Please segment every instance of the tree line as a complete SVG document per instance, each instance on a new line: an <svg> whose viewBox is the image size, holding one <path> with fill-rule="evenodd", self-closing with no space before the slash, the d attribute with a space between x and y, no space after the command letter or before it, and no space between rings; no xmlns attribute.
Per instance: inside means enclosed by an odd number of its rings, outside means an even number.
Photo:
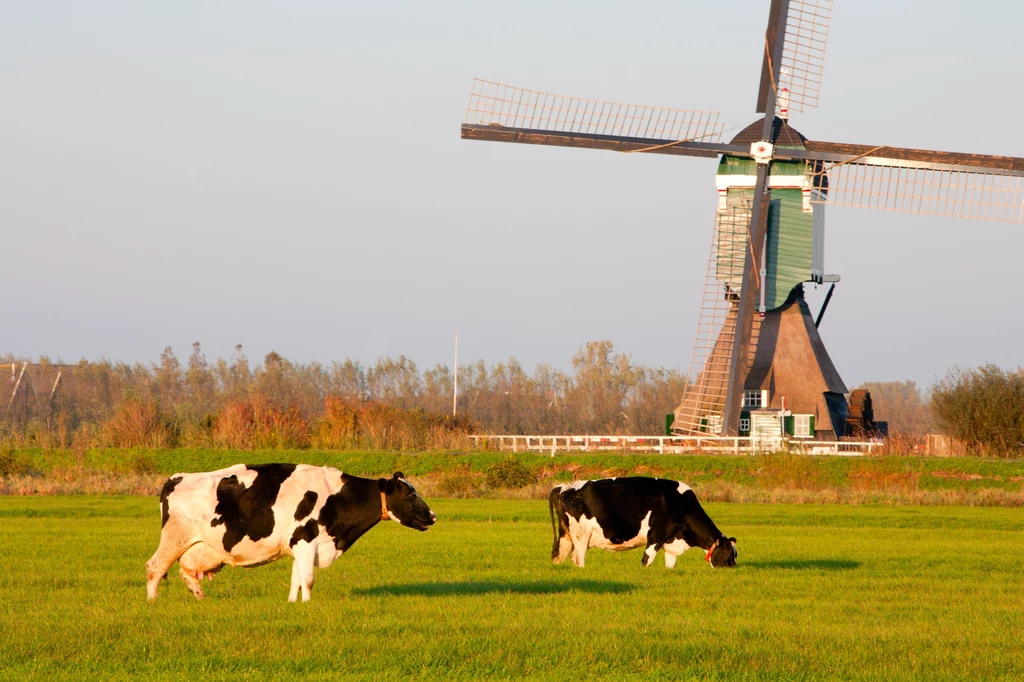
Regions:
<svg viewBox="0 0 1024 682"><path fill-rule="evenodd" d="M610 341L593 341L575 352L569 373L541 363L529 374L515 358L489 366L482 361L459 367L457 418L453 419L453 368L442 364L423 370L405 356L383 358L368 366L351 359L329 363L293 363L274 351L254 365L238 345L230 358L209 361L197 342L183 363L170 347L165 349L157 362L132 364L102 360L65 365L42 358L28 369L28 376L3 415L4 436L26 443L69 448L76 437L93 445L215 446L219 445L288 446L331 445L317 434L339 431L333 420L367 427L375 419L382 434L393 421L392 434L402 430L399 424L419 423L421 437L404 440L421 445L431 429L513 434L587 433L618 434L656 434L664 432L665 416L675 408L687 383L683 372L635 364L627 354L616 353ZM15 365L9 382L12 392L23 360L7 354L0 362Z"/></svg>
<svg viewBox="0 0 1024 682"><path fill-rule="evenodd" d="M457 417L453 417L453 369L441 363L423 371L407 356L381 358L369 366L352 359L326 364L292 362L272 351L259 363L251 363L239 345L230 358L209 361L197 342L183 362L167 347L156 362L132 364L102 360L65 365L41 358L20 375L23 358L0 354L0 369L13 365L0 414L0 438L20 444L62 448L103 446L270 447L382 447L406 449L463 445L455 439L468 433L654 435L664 433L665 417L677 406L688 381L680 370L649 367L634 363L628 355L616 352L611 341L592 341L573 354L570 372L543 363L528 373L515 358L489 365L481 361L459 367ZM875 419L889 422L890 435L914 437L939 430L961 441L970 452L1008 456L1024 449L1024 370L1005 370L990 364L976 369L955 369L925 393L912 381L871 382L860 385L871 392Z"/></svg>

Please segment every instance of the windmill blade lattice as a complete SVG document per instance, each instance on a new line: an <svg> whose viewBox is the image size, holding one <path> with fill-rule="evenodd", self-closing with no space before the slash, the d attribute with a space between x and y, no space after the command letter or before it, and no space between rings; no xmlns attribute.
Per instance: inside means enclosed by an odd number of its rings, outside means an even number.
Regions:
<svg viewBox="0 0 1024 682"><path fill-rule="evenodd" d="M695 435L720 433L721 415L724 409L731 357L736 329L736 317L739 292L749 240L749 227L752 211L749 196L732 203L723 211L717 212L702 300L688 377L689 381L675 416L674 429ZM758 326L755 322L751 349L755 349Z"/></svg>
<svg viewBox="0 0 1024 682"><path fill-rule="evenodd" d="M786 23L785 40L781 60L781 70L779 88L788 88L788 110L800 112L818 106L833 0L790 0Z"/></svg>
<svg viewBox="0 0 1024 682"><path fill-rule="evenodd" d="M1024 175L969 170L914 167L897 163L884 164L858 163L838 164L808 171L815 176L815 186L820 186L823 176L827 176L828 194L814 193L811 202L839 206L865 208L948 217L1019 223L1024 222Z"/></svg>
<svg viewBox="0 0 1024 682"><path fill-rule="evenodd" d="M475 78L464 122L465 124L553 132L571 133L657 140L719 142L724 128L717 112L644 106L559 95L520 88Z"/></svg>

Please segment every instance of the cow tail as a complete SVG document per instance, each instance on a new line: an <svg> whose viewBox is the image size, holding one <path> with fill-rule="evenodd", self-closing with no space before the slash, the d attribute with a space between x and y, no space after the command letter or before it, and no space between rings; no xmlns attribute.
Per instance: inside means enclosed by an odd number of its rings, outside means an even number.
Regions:
<svg viewBox="0 0 1024 682"><path fill-rule="evenodd" d="M554 545L556 549L560 539L559 529L561 519L556 517L556 503L559 499L560 495L560 490L557 486L551 492L549 496L549 507L554 538ZM557 554L557 549L555 551Z"/></svg>

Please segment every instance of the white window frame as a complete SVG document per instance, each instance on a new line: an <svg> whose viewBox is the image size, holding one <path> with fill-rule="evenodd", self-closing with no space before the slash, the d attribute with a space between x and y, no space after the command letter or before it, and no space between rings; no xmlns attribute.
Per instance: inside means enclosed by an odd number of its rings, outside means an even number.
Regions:
<svg viewBox="0 0 1024 682"><path fill-rule="evenodd" d="M812 415L806 414L793 414L794 422L794 437L801 438L809 438L814 435L810 430L810 421Z"/></svg>
<svg viewBox="0 0 1024 682"><path fill-rule="evenodd" d="M759 408L763 407L762 402L762 394L761 390L745 390L743 397L743 407Z"/></svg>
<svg viewBox="0 0 1024 682"><path fill-rule="evenodd" d="M744 432L748 432L749 434L750 428L750 421L749 417L741 417L739 421L739 431Z"/></svg>
<svg viewBox="0 0 1024 682"><path fill-rule="evenodd" d="M709 415L707 419L707 433L715 435L720 435L721 433L723 421L721 415Z"/></svg>

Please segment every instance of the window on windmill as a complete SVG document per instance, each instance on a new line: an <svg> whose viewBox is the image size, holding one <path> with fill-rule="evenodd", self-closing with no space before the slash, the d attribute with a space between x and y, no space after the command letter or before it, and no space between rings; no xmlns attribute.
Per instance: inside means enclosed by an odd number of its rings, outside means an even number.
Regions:
<svg viewBox="0 0 1024 682"><path fill-rule="evenodd" d="M709 434L720 434L722 429L722 417L719 415L711 415L708 419L708 425L707 429Z"/></svg>
<svg viewBox="0 0 1024 682"><path fill-rule="evenodd" d="M743 407L753 407L757 408L762 407L762 392L759 390L744 390Z"/></svg>
<svg viewBox="0 0 1024 682"><path fill-rule="evenodd" d="M812 415L794 415L794 437L809 437L813 435L812 426Z"/></svg>
<svg viewBox="0 0 1024 682"><path fill-rule="evenodd" d="M750 419L746 417L741 417L739 421L739 432L745 432L749 433L750 429Z"/></svg>

